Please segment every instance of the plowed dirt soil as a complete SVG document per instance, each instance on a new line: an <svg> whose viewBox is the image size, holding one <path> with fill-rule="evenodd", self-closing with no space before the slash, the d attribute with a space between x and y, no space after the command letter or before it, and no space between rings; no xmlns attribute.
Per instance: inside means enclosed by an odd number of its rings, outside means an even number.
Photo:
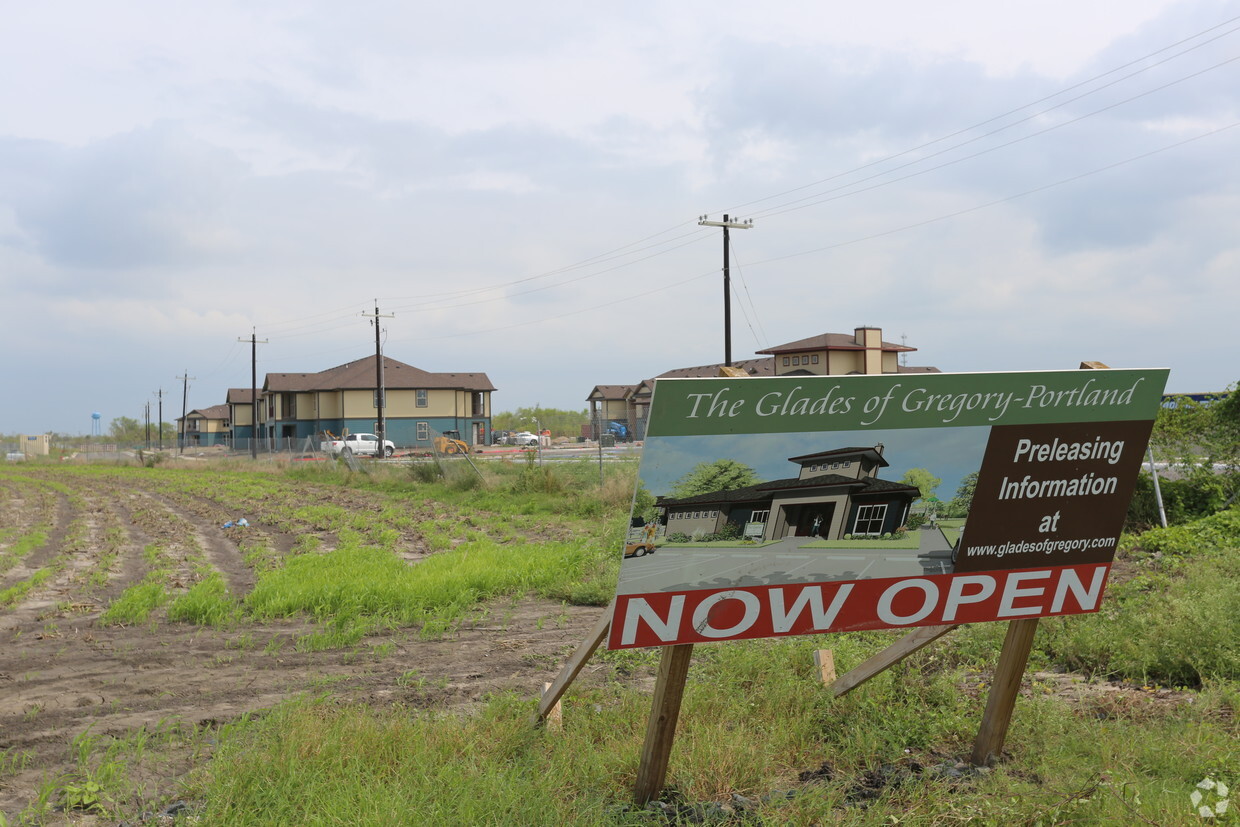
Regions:
<svg viewBox="0 0 1240 827"><path fill-rule="evenodd" d="M451 709L468 708L493 691L512 690L535 697L594 623L603 609L530 599L503 601L446 636L423 639L415 627L376 634L347 649L317 652L297 651L296 640L314 630L308 620L244 621L222 630L169 622L162 609L132 628L103 622L101 616L111 602L148 572L143 550L157 543L177 562L176 584L184 587L201 576L204 562L219 573L233 595L244 597L256 579L241 550L256 543L286 554L308 533L317 533L321 551L336 543L332 534L270 520L263 501L248 504L246 528L223 527L238 516L234 507L207 497L160 489L159 480L129 474L125 480L22 470L42 484L0 474L0 595L50 568L55 574L0 607L0 755L8 764L0 779L0 811L12 820L34 800L41 786L74 770L78 736L122 738L145 727L152 732L173 725L211 727L302 694L326 692L347 700ZM306 486L288 489L310 506L329 497L337 505L377 512L389 505L381 494ZM147 802L167 801L190 762L189 754L163 764L146 780ZM396 551L413 565L428 553L422 538L409 533L399 539ZM42 528L45 541L19 553L18 541Z"/></svg>

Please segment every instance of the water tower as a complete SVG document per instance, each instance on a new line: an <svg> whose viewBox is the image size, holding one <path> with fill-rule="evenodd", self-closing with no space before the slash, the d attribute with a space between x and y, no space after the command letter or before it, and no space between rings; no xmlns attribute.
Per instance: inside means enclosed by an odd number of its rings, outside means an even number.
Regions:
<svg viewBox="0 0 1240 827"><path fill-rule="evenodd" d="M101 413L96 411L91 414L92 424L92 429L91 433L92 437L97 437L101 435L100 427L101 417Z"/></svg>

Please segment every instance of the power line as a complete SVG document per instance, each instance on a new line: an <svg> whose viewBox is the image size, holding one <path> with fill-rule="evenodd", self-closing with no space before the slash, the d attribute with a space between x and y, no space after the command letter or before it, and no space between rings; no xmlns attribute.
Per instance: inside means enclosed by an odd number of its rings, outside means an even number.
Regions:
<svg viewBox="0 0 1240 827"><path fill-rule="evenodd" d="M967 208L888 230L821 247L766 259L754 263L755 267L815 253L837 249L903 232L976 212L1087 178L1227 131L1240 126L1240 121L1228 125L1091 170L1017 193Z"/></svg>
<svg viewBox="0 0 1240 827"><path fill-rule="evenodd" d="M816 248L751 262L749 266L757 267L817 253L834 250L916 229L983 210L1077 181L1184 146L1209 137L1240 127L1240 121L1213 130L1081 173L1001 198L891 229ZM539 324L610 307L681 287L690 283L717 275L717 269L691 277L613 300L553 315L485 329L474 328L458 333L429 336L410 337L414 342L456 338L503 331Z"/></svg>
<svg viewBox="0 0 1240 827"><path fill-rule="evenodd" d="M689 232L652 244L646 244L685 225L681 222L632 242L571 264L490 286L435 294L430 294L429 298L444 299L445 303L426 304L427 295L416 297L420 304L399 307L410 312L432 312L500 301L594 278L652 259L704 239L699 232ZM914 165L1011 128L1136 76L1239 31L1237 26L1111 82L1015 122L900 166L837 188L766 208L759 214L769 217L861 193L904 180L993 152L1120 106L1218 68L1237 59L1233 58L1208 68L1049 128L924 170L871 186L823 199L819 198ZM822 179L742 204L741 207L763 203L860 172L936 145L1082 88L1230 25L1240 20L1238 16L1229 19L1128 62L1029 103L914 147ZM285 336L293 337L317 334L344 327L348 318L353 318L352 313L333 311L271 324L273 328L294 325ZM462 299L494 292L625 258L650 249L657 252L567 280L545 285L516 293L466 301ZM987 204L928 220L932 223L1065 183L1094 173L1086 173ZM841 244L850 244L923 225L928 222L921 222ZM689 279L660 287L638 295L650 295L702 278L695 276ZM557 318L607 306L626 300L622 299L549 318ZM1093 171L1100 171L1162 151L1162 149ZM767 263L806 254L794 253L762 262ZM491 329L504 330L523 326L526 322ZM686 238L692 239L680 244L674 243ZM816 250L833 249L838 244ZM803 204L806 199L821 199Z"/></svg>
<svg viewBox="0 0 1240 827"><path fill-rule="evenodd" d="M1074 90L1081 88L1218 29L1240 20L1237 16L1107 71L1038 99L972 125L913 147L803 185L785 191L730 207L728 211L733 212L829 182L903 157L973 131L1054 99ZM980 137L986 137L1083 98L1196 50L1240 30L1238 26L1171 56L1082 95L1075 97ZM976 138L947 149L966 145Z"/></svg>
<svg viewBox="0 0 1240 827"><path fill-rule="evenodd" d="M758 212L761 217L771 217L870 191L926 174L1001 150L1063 128L1169 88L1240 60L1237 56L1130 97L1006 142L995 145L961 157L867 187L850 190L839 195L805 203L799 202L830 193L835 193L912 166L978 140L1001 132L1008 127L986 134L922 158L821 193ZM1046 110L1030 117L1036 117L1052 110Z"/></svg>

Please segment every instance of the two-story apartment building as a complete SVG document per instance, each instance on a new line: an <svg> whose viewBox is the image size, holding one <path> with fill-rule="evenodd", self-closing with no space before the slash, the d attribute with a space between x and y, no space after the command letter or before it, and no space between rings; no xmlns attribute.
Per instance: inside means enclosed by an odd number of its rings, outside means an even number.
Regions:
<svg viewBox="0 0 1240 827"><path fill-rule="evenodd" d="M220 404L204 408L191 410L185 415L183 424L181 417L176 420L178 433L184 433L184 447L197 446L203 447L229 443L231 435L231 406L227 404Z"/></svg>
<svg viewBox="0 0 1240 827"><path fill-rule="evenodd" d="M267 373L260 395L260 432L271 438L305 438L325 432L376 432L380 401L376 378L376 357L372 356L315 373ZM496 390L485 373L433 373L383 356L383 409L386 437L401 447L430 447L435 435L451 430L459 431L463 440L476 445L487 444L491 428L491 394Z"/></svg>

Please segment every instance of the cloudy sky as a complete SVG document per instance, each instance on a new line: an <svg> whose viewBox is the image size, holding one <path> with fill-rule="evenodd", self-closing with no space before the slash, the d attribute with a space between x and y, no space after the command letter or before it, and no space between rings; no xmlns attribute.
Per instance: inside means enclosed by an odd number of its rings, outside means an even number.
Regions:
<svg viewBox="0 0 1240 827"><path fill-rule="evenodd" d="M697 216L753 218L753 229L732 231L733 357L796 339L868 325L919 349L907 362L953 371L1074 368L1084 358L1124 367L1171 367L1170 391L1219 390L1240 377L1233 332L1240 300L1240 3L1214 0L1002 4L980 0L875 2L483 3L453 4L292 2L183 4L123 1L7 4L0 35L0 433L90 433L90 416L141 418L162 389L168 422L179 415L184 375L190 409L223 402L227 388L250 386L250 334L260 338L258 373L318 371L374 353L374 333L363 313L382 311L386 355L430 371L485 371L497 387L496 411L531 405L581 409L593 385L634 383L668 369L722 361L722 231L697 225Z"/></svg>

